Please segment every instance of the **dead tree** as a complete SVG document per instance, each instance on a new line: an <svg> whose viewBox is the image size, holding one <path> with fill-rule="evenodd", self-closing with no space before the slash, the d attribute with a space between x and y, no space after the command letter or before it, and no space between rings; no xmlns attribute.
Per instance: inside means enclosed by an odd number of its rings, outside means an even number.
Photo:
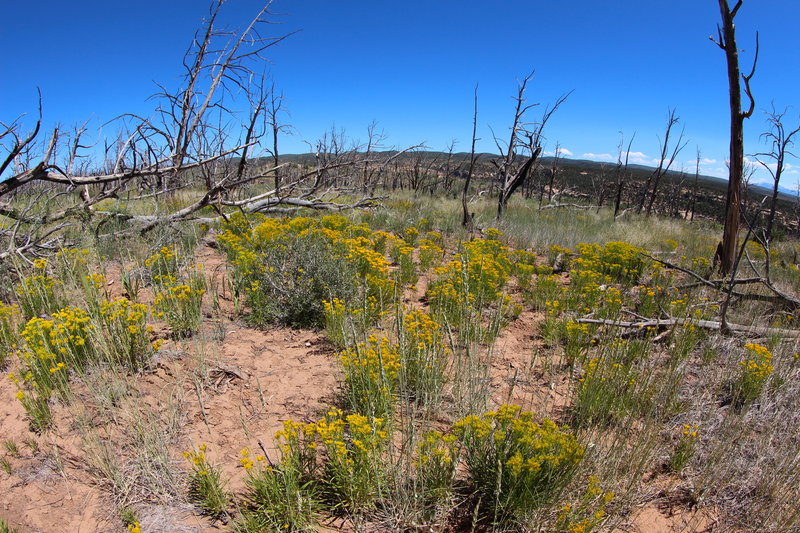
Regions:
<svg viewBox="0 0 800 533"><path fill-rule="evenodd" d="M615 202L614 213L614 218L617 218L620 209L622 196L625 183L628 178L628 169L630 150L636 134L635 131L629 142L625 154L624 167L622 161L622 150L624 139L620 131L621 135L616 171L617 177L617 182Z"/></svg>
<svg viewBox="0 0 800 533"><path fill-rule="evenodd" d="M647 197L649 196L645 213L649 217L652 213L661 180L669 171L676 158L686 145L683 139L683 129L670 152L670 138L673 127L679 123L680 119L676 114L675 109L670 109L668 112L664 138L661 142L661 147L659 161L657 166L653 173L649 176L644 188L637 211L639 214L643 210ZM652 191L650 188L652 184Z"/></svg>
<svg viewBox="0 0 800 533"><path fill-rule="evenodd" d="M443 165L439 168L442 176L441 182L443 191L447 194L449 194L453 185L455 176L459 173L461 164L454 165L453 159L456 141L452 140L448 143L447 150L447 156ZM431 194L435 191L432 189Z"/></svg>
<svg viewBox="0 0 800 533"><path fill-rule="evenodd" d="M277 93L273 82L269 92L269 102L265 110L267 123L272 135L272 148L267 150L272 160L272 166L278 170L280 166L279 141L280 135L290 131L291 127L281 122L280 115L286 112L283 108L284 96L283 91ZM274 189L278 195L280 192L281 174L279 170L274 171Z"/></svg>
<svg viewBox="0 0 800 533"><path fill-rule="evenodd" d="M692 221L694 220L697 198L699 181L699 177L701 157L701 152L699 148L697 148L696 155L696 170L693 185L691 196L689 211L689 220Z"/></svg>
<svg viewBox="0 0 800 533"><path fill-rule="evenodd" d="M728 0L718 0L721 14L722 24L717 26L717 38L709 37L725 52L729 87L730 128L729 178L725 214L725 221L722 240L718 246L714 262L719 264L722 275L728 275L732 270L736 256L740 217L741 187L744 169L744 145L743 136L744 120L752 115L755 107L755 102L750 85L751 80L755 73L759 50L757 33L754 59L751 71L746 75L741 75L739 68L739 51L736 44L734 20L744 0L738 0L731 10ZM742 92L740 77L744 84L744 91L749 100L748 111L742 111Z"/></svg>
<svg viewBox="0 0 800 533"><path fill-rule="evenodd" d="M492 160L496 170L496 181L499 187L497 218L501 219L509 199L513 194L526 180L542 152L543 134L546 124L558 107L565 102L570 93L562 95L552 107L545 108L543 115L538 123L532 123L526 122L526 113L539 104L526 104L525 90L533 75L532 72L518 84L517 94L514 98L515 102L515 111L510 133L509 139L505 145L495 136L494 140L501 156Z"/></svg>
<svg viewBox="0 0 800 533"><path fill-rule="evenodd" d="M793 138L800 130L800 126L788 132L783 123L783 118L787 110L776 112L773 106L772 112L767 112L767 118L770 129L761 136L771 146L769 151L756 154L756 159L770 174L773 180L773 190L765 227L762 232L756 234L756 239L767 248L771 242L779 193L779 185L786 163L786 157L795 155L789 150L794 144ZM774 168L767 163L765 159L772 160Z"/></svg>
<svg viewBox="0 0 800 533"><path fill-rule="evenodd" d="M556 148L549 173L548 194L548 203L552 202L554 192L554 188L555 182L559 169L559 165L560 147L557 142ZM540 207L541 205L541 196L540 198Z"/></svg>
<svg viewBox="0 0 800 533"><path fill-rule="evenodd" d="M478 85L476 84L474 91L473 125L470 156L469 164L462 194L462 226L471 230L473 221L468 209L468 199L469 189L473 175L477 158L475 151L475 147L477 139L477 124L478 102Z"/></svg>

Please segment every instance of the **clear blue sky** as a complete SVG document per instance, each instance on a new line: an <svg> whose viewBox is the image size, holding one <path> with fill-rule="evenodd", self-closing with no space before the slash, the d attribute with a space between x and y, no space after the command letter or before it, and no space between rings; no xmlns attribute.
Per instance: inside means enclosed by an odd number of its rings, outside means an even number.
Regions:
<svg viewBox="0 0 800 533"><path fill-rule="evenodd" d="M724 53L707 38L714 32L720 15L716 0L523 1L378 1L276 0L273 5L275 35L301 30L268 53L273 62L266 67L284 94L294 133L281 142L286 153L308 151L305 141L313 141L332 125L364 140L368 123L375 121L388 135L388 145L399 147L424 142L432 149L444 149L450 140L457 140L456 150L469 150L473 87L479 82L479 149L493 151L490 127L504 138L512 115L516 80L533 70L537 71L528 91L529 101L547 104L571 89L575 92L553 118L546 132L549 151L558 143L574 158L615 159L621 131L627 140L636 131L632 161L650 164L656 157L668 107L676 107L689 142L678 164L693 171L696 147L703 151L703 172L724 177L728 138L727 84ZM140 0L121 3L95 0L16 2L0 2L0 73L0 119L6 123L25 111L35 116L37 85L43 92L45 122L68 125L91 118L96 126L124 112L150 113L155 80L173 87L178 81L181 57L209 4L203 0ZM758 135L765 127L763 108L795 106L786 116L790 125L800 123L800 56L797 52L800 5L796 0L746 0L737 18L737 36L744 70L751 64L756 30L760 30L761 54L753 85L758 111L746 124L746 153L763 151ZM243 25L264 3L253 0L229 0L222 19L228 25ZM800 177L800 161L792 160L784 185L792 190Z"/></svg>

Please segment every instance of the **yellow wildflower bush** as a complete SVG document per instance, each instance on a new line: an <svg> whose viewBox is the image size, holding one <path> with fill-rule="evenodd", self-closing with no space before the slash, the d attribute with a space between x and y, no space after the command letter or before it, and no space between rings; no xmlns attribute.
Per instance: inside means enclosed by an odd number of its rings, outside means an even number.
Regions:
<svg viewBox="0 0 800 533"><path fill-rule="evenodd" d="M393 247L392 254L397 264L398 268L396 275L397 281L401 284L415 284L419 278L416 269L416 265L413 258L414 247L401 242L397 244Z"/></svg>
<svg viewBox="0 0 800 533"><path fill-rule="evenodd" d="M132 302L126 298L121 297L110 301L104 301L100 303L100 322L106 337L107 355L111 361L122 365L134 371L143 369L151 357L160 346L161 341L150 342L153 330L147 323L147 318L151 312L148 305Z"/></svg>
<svg viewBox="0 0 800 533"><path fill-rule="evenodd" d="M555 244L548 246L547 253L547 264L555 269L565 270L569 270L571 266L574 253L571 249Z"/></svg>
<svg viewBox="0 0 800 533"><path fill-rule="evenodd" d="M156 280L160 277L177 276L180 267L179 260L179 255L174 247L164 246L157 250L145 260L145 267L147 267L151 275L151 279Z"/></svg>
<svg viewBox="0 0 800 533"><path fill-rule="evenodd" d="M359 301L359 307L375 321L394 296L394 288L389 277L389 262L383 254L389 235L382 232L373 232L364 224L356 224L338 214L318 219L303 217L280 219L262 217L255 219L258 223L249 228L239 218L226 228L218 240L234 267L233 277L235 290L244 297L251 310L250 320L257 324L278 323L303 327L322 325L325 310L323 302L337 299L348 302Z"/></svg>
<svg viewBox="0 0 800 533"><path fill-rule="evenodd" d="M344 371L346 388L345 397L351 410L356 413L374 417L387 417L392 413L395 398L397 394L401 367L401 358L398 346L390 342L388 338L371 335L367 340L343 351L338 355Z"/></svg>
<svg viewBox="0 0 800 533"><path fill-rule="evenodd" d="M12 351L18 347L17 325L19 318L19 308L15 305L7 305L0 301L0 369L4 368Z"/></svg>
<svg viewBox="0 0 800 533"><path fill-rule="evenodd" d="M670 467L673 472L680 473L694 454L696 442L698 438L698 426L690 424L685 424L678 428L678 442L670 459Z"/></svg>
<svg viewBox="0 0 800 533"><path fill-rule="evenodd" d="M503 290L509 278L511 266L508 247L496 240L475 240L461 244L462 251L457 258L434 270L435 277L428 291L431 309L437 320L453 325L458 330L462 340L489 340L496 334L502 322L514 311L514 307ZM485 320L485 311L496 311Z"/></svg>
<svg viewBox="0 0 800 533"><path fill-rule="evenodd" d="M402 233L402 237L405 242L412 247L416 246L416 242L420 232L416 227L412 226L404 229Z"/></svg>
<svg viewBox="0 0 800 533"><path fill-rule="evenodd" d="M582 243L578 245L578 255L573 261L573 270L590 271L609 276L613 281L628 284L633 284L640 278L646 266L643 255L644 250L628 243L616 241L618 242L609 242L604 245Z"/></svg>
<svg viewBox="0 0 800 533"><path fill-rule="evenodd" d="M204 278L201 273L197 273L184 282L170 275L157 276L154 291L155 295L153 305L157 312L156 316L166 321L175 336L181 337L188 336L197 331L202 321L201 306L203 297L206 291Z"/></svg>
<svg viewBox="0 0 800 533"><path fill-rule="evenodd" d="M227 507L230 499L226 491L221 478L221 468L211 463L206 454L207 446L202 443L197 449L184 452L184 456L190 464L189 483L189 495L193 502L207 515L218 518L226 514Z"/></svg>
<svg viewBox="0 0 800 533"><path fill-rule="evenodd" d="M597 425L604 426L615 420L623 419L631 413L646 406L650 400L650 393L646 383L642 383L636 364L639 351L645 343L629 343L623 340L618 340L603 346L603 350L586 362L577 384L577 391L572 410L573 422L579 426Z"/></svg>
<svg viewBox="0 0 800 533"><path fill-rule="evenodd" d="M586 488L577 501L562 505L558 512L555 531L559 533L588 533L599 530L608 517L607 509L615 497L615 493L603 489L597 476L591 475L588 479Z"/></svg>
<svg viewBox="0 0 800 533"><path fill-rule="evenodd" d="M565 323L564 334L565 339L564 348L567 363L571 365L582 358L587 352L590 347L595 343L593 338L594 330L589 324L577 322L570 320Z"/></svg>
<svg viewBox="0 0 800 533"><path fill-rule="evenodd" d="M545 418L537 423L533 414L515 405L502 405L498 409L479 416L471 415L456 422L453 427L453 432L460 440L470 480L485 507L484 514L502 520L526 514L552 501L570 480L584 453L584 448L567 427L560 428L551 420Z"/></svg>
<svg viewBox="0 0 800 533"><path fill-rule="evenodd" d="M419 262L420 270L424 272L428 271L433 266L437 266L444 255L444 249L429 239L421 239L419 243Z"/></svg>
<svg viewBox="0 0 800 533"><path fill-rule="evenodd" d="M55 391L64 399L69 398L69 370L82 371L96 354L90 341L93 330L89 315L84 311L77 308L67 307L53 314L51 319L34 317L27 322L20 335L24 342L18 352L22 363L22 377L9 376L18 388L17 396L28 414L31 427L34 431L41 432L51 425L52 419L48 402Z"/></svg>
<svg viewBox="0 0 800 533"><path fill-rule="evenodd" d="M766 384L774 372L772 361L773 356L768 347L754 343L747 343L744 347L747 352L747 357L739 363L740 370L737 378L731 386L734 404L740 406L751 403L760 396Z"/></svg>
<svg viewBox="0 0 800 533"><path fill-rule="evenodd" d="M27 276L23 276L15 289L19 304L24 317L28 319L49 314L63 307L63 298L61 294L61 282L46 273L47 261L43 259L34 260L34 272Z"/></svg>
<svg viewBox="0 0 800 533"><path fill-rule="evenodd" d="M537 310L547 310L547 302L552 302L559 301L565 293L566 287L560 283L560 276L551 272L547 273L542 272L537 269L537 275L531 291L525 295L525 299Z"/></svg>
<svg viewBox="0 0 800 533"><path fill-rule="evenodd" d="M460 462L461 444L455 435L451 433L443 434L438 431L430 431L425 434L417 445L413 465L415 469L415 481L422 494L424 507L433 507L446 501L453 492L455 478L458 466Z"/></svg>
<svg viewBox="0 0 800 533"><path fill-rule="evenodd" d="M246 448L241 451L240 463L246 472L244 500L240 516L236 523L235 531L311 531L316 529L317 521L316 516L321 506L317 488L310 478L306 478L294 456L285 452L280 464L274 464L264 455L251 456L250 451ZM277 433L276 438L286 431L296 434L299 429L289 427L285 424L286 430ZM290 426L294 423L287 421Z"/></svg>
<svg viewBox="0 0 800 533"><path fill-rule="evenodd" d="M333 498L348 511L357 512L369 509L379 500L382 492L386 490L388 477L386 456L389 443L389 433L385 418L369 417L359 414L344 415L340 410L330 410L327 416L305 429L306 433L316 435L320 447L324 449L323 485Z"/></svg>
<svg viewBox="0 0 800 533"><path fill-rule="evenodd" d="M428 405L436 403L440 399L445 380L448 357L450 352L445 342L441 326L428 314L418 309L404 315L399 328L399 347L401 355L400 376L400 387L405 397L422 405Z"/></svg>

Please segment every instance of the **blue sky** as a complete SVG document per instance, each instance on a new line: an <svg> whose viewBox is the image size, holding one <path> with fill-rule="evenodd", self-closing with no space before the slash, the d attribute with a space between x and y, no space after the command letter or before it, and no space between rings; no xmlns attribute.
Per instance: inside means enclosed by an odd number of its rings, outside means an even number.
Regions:
<svg viewBox="0 0 800 533"><path fill-rule="evenodd" d="M281 141L284 152L307 152L308 144L333 125L362 140L372 120L388 135L387 146L401 147L423 142L437 151L456 139L456 150L469 150L473 87L479 83L479 150L493 151L492 131L505 138L510 123L517 80L536 70L527 94L530 102L550 103L567 91L575 90L550 123L546 133L549 152L559 143L570 157L615 161L621 131L627 140L635 132L631 162L652 164L657 155L668 108L675 107L689 142L678 163L693 171L696 148L703 152L703 172L724 177L728 140L727 84L724 54L707 38L714 32L720 15L716 0L637 0L552 2L512 0L483 1L365 1L277 0L272 5L275 35L301 30L268 53L272 64L264 66L284 94L293 134ZM209 11L205 0L141 0L123 3L89 0L68 1L0 2L0 73L0 121L9 122L22 113L35 114L37 85L43 91L45 123L70 125L90 118L96 126L126 111L149 115L156 82L177 85L181 58L198 23ZM755 116L746 123L746 152L752 154L765 149L758 136L766 126L763 113L774 102L777 107L794 106L786 115L788 125L800 124L800 56L797 52L797 25L800 6L796 0L746 0L737 18L737 37L744 70L751 64L756 30L760 30L761 54L753 86L757 104ZM229 0L222 21L231 26L244 24L264 3L253 0ZM800 161L791 160L784 187L794 189L800 175ZM756 179L769 179L763 170Z"/></svg>

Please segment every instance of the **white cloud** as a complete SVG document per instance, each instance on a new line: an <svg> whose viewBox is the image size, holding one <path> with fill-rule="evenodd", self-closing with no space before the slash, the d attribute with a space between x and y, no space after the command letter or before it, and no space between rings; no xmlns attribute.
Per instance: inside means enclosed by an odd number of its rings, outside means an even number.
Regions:
<svg viewBox="0 0 800 533"><path fill-rule="evenodd" d="M700 172L703 175L716 177L728 179L728 169L725 167L716 166L716 167L705 166L701 166Z"/></svg>
<svg viewBox="0 0 800 533"><path fill-rule="evenodd" d="M642 152L636 151L638 152L623 152L621 155L623 164L627 155L628 164L652 165L652 161L647 155Z"/></svg>
<svg viewBox="0 0 800 533"><path fill-rule="evenodd" d="M612 156L611 154L605 153L601 154L589 153L584 153L582 158L588 159L606 161L616 161L616 157Z"/></svg>
<svg viewBox="0 0 800 533"><path fill-rule="evenodd" d="M562 147L557 149L557 151L560 155L569 157L573 156L573 152L565 148Z"/></svg>
<svg viewBox="0 0 800 533"><path fill-rule="evenodd" d="M701 158L700 161L701 169L703 165L704 166L713 165L717 163L717 159L707 158ZM692 159L687 161L686 159L685 164L687 168L694 169L697 164L697 159Z"/></svg>

